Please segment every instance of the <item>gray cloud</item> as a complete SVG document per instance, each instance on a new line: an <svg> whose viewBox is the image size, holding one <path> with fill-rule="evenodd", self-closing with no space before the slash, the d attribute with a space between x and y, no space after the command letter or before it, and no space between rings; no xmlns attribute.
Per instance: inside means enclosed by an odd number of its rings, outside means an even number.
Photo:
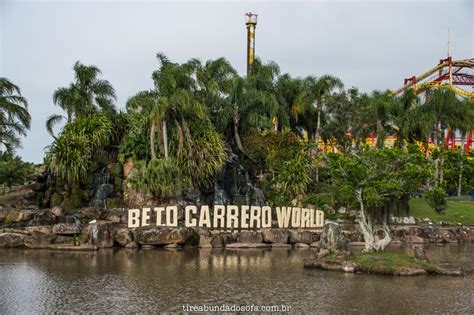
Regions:
<svg viewBox="0 0 474 315"><path fill-rule="evenodd" d="M24 95L28 98L33 119L32 129L19 152L27 161L41 162L44 154L43 148L52 141L43 126L48 115L61 112L52 102L52 93L57 87L69 85L73 77L72 66L75 61L97 65L118 92L118 107L123 107L128 97L140 90L152 88L151 73L157 66L155 52L163 52L176 61L184 61L194 56L204 60L224 56L243 74L245 70L246 44L244 20L244 13L250 10L260 14L256 34L256 52L262 59L277 61L282 71L297 76L331 74L341 77L347 87L356 86L365 91L398 87L405 77L425 71L446 55L448 27L451 29L451 50L454 58L460 59L473 57L473 1L419 1L411 2L353 1L331 2L327 1L281 2L166 2L144 1L140 2L84 1L0 1L0 76L6 76L20 86Z"/></svg>

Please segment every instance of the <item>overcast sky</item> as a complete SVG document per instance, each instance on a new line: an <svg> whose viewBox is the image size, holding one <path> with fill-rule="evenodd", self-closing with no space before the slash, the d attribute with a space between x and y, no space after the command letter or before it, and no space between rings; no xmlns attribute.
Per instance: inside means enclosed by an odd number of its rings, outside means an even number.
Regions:
<svg viewBox="0 0 474 315"><path fill-rule="evenodd" d="M56 88L69 85L73 78L72 65L78 60L85 64L94 64L102 70L104 78L112 83L118 94L117 106L122 109L127 99L136 92L152 87L151 72L157 68L156 53L163 52L175 61L182 62L194 56L203 60L225 56L242 75L245 71L246 45L245 12L250 11L259 13L256 34L256 54L264 60L272 60L278 63L282 71L297 76L332 74L342 79L346 87L356 86L363 91L378 89L394 89L401 85L403 78L423 72L434 65L447 54L448 28L451 34L451 52L455 59L473 58L474 1L465 0L455 1L289 1L190 2L136 1L28 1L0 0L0 77L7 77L20 87L23 95L27 97L32 118L32 128L18 153L27 161L42 162L45 147L52 141L45 129L45 120L50 114L61 113L60 108L53 105L52 94Z"/></svg>

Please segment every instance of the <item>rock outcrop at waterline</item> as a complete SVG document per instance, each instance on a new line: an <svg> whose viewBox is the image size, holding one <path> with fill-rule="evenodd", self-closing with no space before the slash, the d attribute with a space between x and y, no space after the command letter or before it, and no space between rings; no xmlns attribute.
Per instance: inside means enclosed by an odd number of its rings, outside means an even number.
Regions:
<svg viewBox="0 0 474 315"><path fill-rule="evenodd" d="M128 248L151 247L163 247L170 244L189 245L204 248L256 248L260 247L285 248L293 247L303 249L312 247L326 253L346 251L347 240L353 244L362 243L364 238L355 225L339 225L331 223L327 224L324 229L313 231L269 228L256 231L225 232L200 228L163 228L150 226L130 230L126 224L128 220L127 211L123 209L106 209L90 207L73 210L56 207L52 209L22 209L0 208L0 247L18 247L63 249L79 245L86 249L106 248L115 246ZM430 225L392 226L393 243L445 243L474 241L474 228L456 225L446 226Z"/></svg>

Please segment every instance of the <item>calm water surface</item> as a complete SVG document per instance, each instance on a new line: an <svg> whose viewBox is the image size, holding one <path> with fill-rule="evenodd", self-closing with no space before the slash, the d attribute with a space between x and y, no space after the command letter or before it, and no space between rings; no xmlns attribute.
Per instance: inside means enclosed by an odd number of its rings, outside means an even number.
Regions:
<svg viewBox="0 0 474 315"><path fill-rule="evenodd" d="M182 305L219 305L226 304L249 305L289 305L292 312L334 313L352 312L371 314L412 313L474 313L474 276L456 277L441 276L393 277L342 273L303 269L303 259L314 255L313 250L290 250L284 249L262 250L202 250L192 249L180 251L152 250L133 251L125 250L101 250L96 253L74 252L59 252L43 250L4 250L0 251L0 314L27 313L82 313L87 312L147 313L161 311L182 311ZM474 267L474 243L465 245L431 246L427 252L431 259L445 260L452 259L468 267Z"/></svg>

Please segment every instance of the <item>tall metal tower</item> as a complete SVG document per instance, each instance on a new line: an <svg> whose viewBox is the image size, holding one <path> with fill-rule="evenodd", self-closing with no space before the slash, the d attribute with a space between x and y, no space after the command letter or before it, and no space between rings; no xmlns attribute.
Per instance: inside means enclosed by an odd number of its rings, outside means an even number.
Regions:
<svg viewBox="0 0 474 315"><path fill-rule="evenodd" d="M255 53L255 31L257 23L257 14L254 14L250 12L249 12L245 14L246 16L247 38L247 76L251 73L253 64L254 63Z"/></svg>

